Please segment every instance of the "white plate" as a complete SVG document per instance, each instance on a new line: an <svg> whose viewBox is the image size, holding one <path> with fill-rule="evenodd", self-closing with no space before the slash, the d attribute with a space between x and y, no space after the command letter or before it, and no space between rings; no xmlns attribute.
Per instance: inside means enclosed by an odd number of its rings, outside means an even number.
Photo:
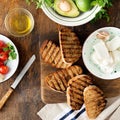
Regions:
<svg viewBox="0 0 120 120"><path fill-rule="evenodd" d="M8 68L9 66L9 71L6 75L5 73L5 77L3 81L0 81L1 82L3 82L9 79L15 72L18 66L19 62L19 56L18 51L16 47L12 41L8 38L2 35L0 35L0 40L4 41L5 43L9 43L14 46L15 51L17 55L16 59L14 60L9 60L7 63Z"/></svg>
<svg viewBox="0 0 120 120"><path fill-rule="evenodd" d="M88 22L94 18L97 12L98 13L100 11L101 7L97 6L93 7L90 11L83 13L81 13L78 17L72 18L62 16L56 13L53 9L49 7L43 2L42 7L42 9L44 12L50 19L59 24L67 26L75 26L82 25Z"/></svg>
<svg viewBox="0 0 120 120"><path fill-rule="evenodd" d="M92 33L86 40L83 46L82 55L84 63L86 67L89 71L90 72L94 75L100 78L108 80L115 79L120 77L120 62L116 65L115 66L113 72L108 74L109 73L103 73L99 67L98 65L94 64L92 60L91 59L91 54L92 54L94 50L93 49L93 45L95 45L98 41L99 43L99 39L96 38L96 33L97 35L98 31L108 31L110 34L110 39L111 39L115 36L119 36L120 38L120 30L119 28L111 27L103 27L105 28L101 28Z"/></svg>

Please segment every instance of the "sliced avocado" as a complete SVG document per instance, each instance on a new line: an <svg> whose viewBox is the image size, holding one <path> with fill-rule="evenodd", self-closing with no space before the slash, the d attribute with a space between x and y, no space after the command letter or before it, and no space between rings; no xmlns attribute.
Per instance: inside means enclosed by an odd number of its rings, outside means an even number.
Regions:
<svg viewBox="0 0 120 120"><path fill-rule="evenodd" d="M54 6L53 7L55 11L59 14L63 16L70 17L77 17L80 13L77 7L73 1L74 0L55 0L54 2Z"/></svg>
<svg viewBox="0 0 120 120"><path fill-rule="evenodd" d="M91 0L75 0L75 2L80 11L85 12L91 9Z"/></svg>

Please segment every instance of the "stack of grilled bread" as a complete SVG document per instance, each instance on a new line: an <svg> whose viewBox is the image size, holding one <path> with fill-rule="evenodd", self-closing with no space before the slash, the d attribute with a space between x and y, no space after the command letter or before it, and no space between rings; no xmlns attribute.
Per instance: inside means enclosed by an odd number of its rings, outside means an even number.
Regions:
<svg viewBox="0 0 120 120"><path fill-rule="evenodd" d="M42 58L44 62L48 63L57 68L66 68L70 66L78 60L81 56L82 47L81 47L79 39L75 33L70 29L66 28L61 28L63 29L60 29L59 33L59 37L60 47L58 46L50 40L45 40L42 44L40 48L40 50L41 58Z"/></svg>
<svg viewBox="0 0 120 120"><path fill-rule="evenodd" d="M47 76L46 76L45 80L48 86L54 90L61 92L65 92L67 88L68 84L68 81L72 78L83 73L81 72L83 71L81 67L76 65L73 66L71 66L65 69L59 70L55 72L50 74Z"/></svg>
<svg viewBox="0 0 120 120"><path fill-rule="evenodd" d="M83 71L81 67L77 65L73 65L73 63L74 63L80 58L82 49L81 48L80 42L76 34L71 30L67 28L62 28L64 29L60 29L59 34L59 39L60 47L58 46L50 40L45 40L42 44L40 50L40 54L43 61L49 64L54 67L59 68L63 68L47 75L44 80L46 85L52 90L53 90L59 94L59 92L62 92L66 94L67 100L68 105L74 110L79 110L85 102L86 110L87 114L90 119L95 119L105 107L106 103L105 98L102 91L97 87L93 85L93 81L91 77L85 74L83 74Z"/></svg>
<svg viewBox="0 0 120 120"><path fill-rule="evenodd" d="M71 63L67 63L63 62L61 53L60 48L61 47L59 47L51 41L49 40L45 40L42 44L40 48L40 53L41 57L43 60L45 62L53 66L53 67L60 68L66 68L72 65Z"/></svg>
<svg viewBox="0 0 120 120"><path fill-rule="evenodd" d="M69 80L67 90L67 101L68 105L70 105L73 110L79 110L82 106L84 102L83 97L83 92L85 88L86 87L92 84L92 80L91 77L90 77L87 75L81 74L83 75L79 75L75 77L73 77L73 78Z"/></svg>

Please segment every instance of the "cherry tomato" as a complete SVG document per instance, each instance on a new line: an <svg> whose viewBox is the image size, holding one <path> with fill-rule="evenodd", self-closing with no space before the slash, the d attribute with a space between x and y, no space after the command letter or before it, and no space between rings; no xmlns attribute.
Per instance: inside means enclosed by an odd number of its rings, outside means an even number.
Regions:
<svg viewBox="0 0 120 120"><path fill-rule="evenodd" d="M3 52L3 50L4 49L0 48L0 52Z"/></svg>
<svg viewBox="0 0 120 120"><path fill-rule="evenodd" d="M0 61L0 66L4 65L4 62L2 61Z"/></svg>
<svg viewBox="0 0 120 120"><path fill-rule="evenodd" d="M0 48L4 47L6 45L1 39L0 42Z"/></svg>
<svg viewBox="0 0 120 120"><path fill-rule="evenodd" d="M8 58L8 54L5 52L0 52L0 60L2 61L6 61Z"/></svg>
<svg viewBox="0 0 120 120"><path fill-rule="evenodd" d="M8 73L9 69L8 66L4 65L3 65L1 66L0 67L0 72L1 74L5 74Z"/></svg>

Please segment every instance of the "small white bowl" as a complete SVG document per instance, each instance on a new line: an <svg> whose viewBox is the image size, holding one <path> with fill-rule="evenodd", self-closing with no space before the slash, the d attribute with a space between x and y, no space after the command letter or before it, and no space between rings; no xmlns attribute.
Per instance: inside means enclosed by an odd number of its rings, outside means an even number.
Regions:
<svg viewBox="0 0 120 120"><path fill-rule="evenodd" d="M101 28L97 30L90 34L84 43L82 51L82 55L83 61L85 65L89 72L96 76L97 77L102 79L109 80L115 79L120 77L120 62L117 63L114 67L112 72L110 73L106 73L102 72L99 66L100 65L95 64L91 58L91 56L94 50L93 51L93 47L97 42L101 41L100 40L96 38L97 33L100 31L107 31L110 35L110 39L114 38L115 36L119 36L120 38L120 30L119 28L111 27L104 27L102 28Z"/></svg>
<svg viewBox="0 0 120 120"><path fill-rule="evenodd" d="M0 40L1 40L6 43L11 43L9 44L13 45L14 48L17 55L16 59L14 60L9 60L7 63L8 68L9 66L9 71L6 75L5 73L5 77L4 80L0 81L0 83L5 81L9 79L15 72L17 69L19 62L19 56L18 51L16 47L12 41L8 38L3 35L0 34Z"/></svg>
<svg viewBox="0 0 120 120"><path fill-rule="evenodd" d="M57 23L65 26L75 26L82 25L89 22L90 21L95 17L96 13L98 13L100 11L101 7L100 6L96 6L91 9L90 11L83 13L82 13L77 17L73 18L67 17L62 16L58 14L51 8L46 5L45 2L43 2L42 7L43 12L52 20Z"/></svg>

